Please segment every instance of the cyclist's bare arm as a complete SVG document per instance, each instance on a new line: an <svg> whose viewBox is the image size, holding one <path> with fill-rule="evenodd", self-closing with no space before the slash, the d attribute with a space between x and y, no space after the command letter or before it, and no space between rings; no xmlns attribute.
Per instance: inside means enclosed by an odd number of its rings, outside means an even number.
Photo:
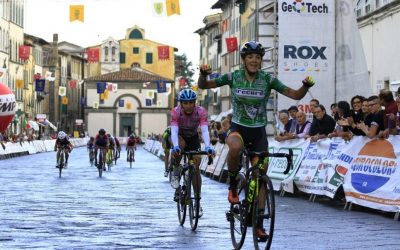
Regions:
<svg viewBox="0 0 400 250"><path fill-rule="evenodd" d="M206 76L200 75L198 79L198 87L201 89L205 89L216 88L217 86L215 81L213 80L207 80Z"/></svg>
<svg viewBox="0 0 400 250"><path fill-rule="evenodd" d="M295 100L299 100L303 98L306 94L307 93L309 88L303 85L299 88L300 89L295 90L289 87L282 92L282 94L286 96Z"/></svg>

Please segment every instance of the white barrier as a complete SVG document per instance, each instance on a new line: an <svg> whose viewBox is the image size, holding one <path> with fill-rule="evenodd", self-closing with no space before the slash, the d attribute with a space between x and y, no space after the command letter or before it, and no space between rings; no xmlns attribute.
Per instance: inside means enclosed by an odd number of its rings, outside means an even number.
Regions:
<svg viewBox="0 0 400 250"><path fill-rule="evenodd" d="M288 152L288 147L294 151L294 168L286 175L282 174L287 164L285 159L271 158L269 164L268 173L274 184L274 189L293 193L295 185L300 191L314 195L322 195L333 198L339 187L343 185L347 201L364 206L391 212L397 212L397 217L400 209L400 136L390 136L388 140L377 139L373 140L361 136L353 138L349 143L340 138L326 139L313 143L308 140L290 140L282 142L270 141L269 150L273 152ZM207 176L218 179L227 169L226 158L228 149L226 145L218 143L215 147L217 153L213 165L208 166L204 156L200 166L203 173ZM145 146L146 150L159 153L159 142L147 140Z"/></svg>

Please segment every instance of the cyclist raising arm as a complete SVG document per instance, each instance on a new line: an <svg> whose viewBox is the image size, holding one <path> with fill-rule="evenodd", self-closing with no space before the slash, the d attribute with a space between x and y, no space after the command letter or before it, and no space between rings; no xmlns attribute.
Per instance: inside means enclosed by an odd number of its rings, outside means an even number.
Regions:
<svg viewBox="0 0 400 250"><path fill-rule="evenodd" d="M172 151L173 155L174 166L178 166L181 158L179 155L182 148L186 151L196 150L200 150L201 147L199 137L197 130L200 126L203 141L205 145L205 149L210 155L215 153L214 149L210 146L210 138L208 128L207 111L202 107L195 104L197 97L196 93L190 89L183 89L179 94L180 105L172 109L171 114L171 141L173 145ZM199 167L201 161L199 156L194 157L196 169L195 173L195 177L193 180L193 188L196 193L201 194L201 179ZM178 167L174 167L174 173L171 179L171 184L174 189L179 188L179 171Z"/></svg>
<svg viewBox="0 0 400 250"><path fill-rule="evenodd" d="M255 41L251 41L246 43L240 48L240 53L243 63L243 68L223 75L219 78L211 80L207 80L207 76L212 72L208 65L202 65L200 68L200 75L198 81L198 87L202 89L216 88L225 85L229 85L231 89L231 93L233 110L233 115L230 128L225 141L229 148L227 159L228 167L228 172L230 181L228 199L231 204L239 203L239 199L236 188L237 184L236 177L239 171L239 156L245 145L252 143L250 150L259 152L268 150L268 144L265 127L267 123L266 105L272 89L292 99L299 100L304 97L310 87L314 85L314 82L310 76L303 80L303 85L297 90L292 89L284 85L280 80L261 70L262 61L265 51L261 44ZM257 229L257 236L261 238L267 236L262 227ZM256 160L252 158L252 163Z"/></svg>

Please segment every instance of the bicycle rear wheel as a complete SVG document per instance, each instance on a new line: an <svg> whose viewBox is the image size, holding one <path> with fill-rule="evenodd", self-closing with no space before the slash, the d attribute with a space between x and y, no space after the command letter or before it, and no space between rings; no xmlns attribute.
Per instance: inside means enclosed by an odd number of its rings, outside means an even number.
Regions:
<svg viewBox="0 0 400 250"><path fill-rule="evenodd" d="M240 204L231 204L230 210L227 214L227 219L230 223L230 228L231 238L234 249L240 249L242 246L245 240L247 229L247 217L246 208L245 185L246 187L245 177L240 173L237 178L238 178L238 193Z"/></svg>
<svg viewBox="0 0 400 250"><path fill-rule="evenodd" d="M255 249L270 249L272 241L274 229L275 215L275 203L273 186L271 181L268 176L263 176L262 181L259 182L260 187L259 192L259 196L264 195L265 199L264 205L259 205L261 199L255 199L253 209L253 218L252 222L253 226L253 240ZM257 225L265 229L265 231L268 237L264 239L257 238L256 233Z"/></svg>
<svg viewBox="0 0 400 250"><path fill-rule="evenodd" d="M102 153L100 153L99 158L98 167L97 165L99 176L99 178L102 178L102 174L104 165L104 160L102 156Z"/></svg>
<svg viewBox="0 0 400 250"><path fill-rule="evenodd" d="M185 175L181 169L180 180L180 184L177 190L178 194L177 208L178 216L179 221L180 225L183 225L185 221L187 208L187 204L188 204L186 200L187 195L186 194L187 190L187 186L186 183L187 183Z"/></svg>
<svg viewBox="0 0 400 250"><path fill-rule="evenodd" d="M198 223L199 216L200 202L200 197L194 191L194 189L192 193L192 181L194 173L192 171L187 177L187 184L186 191L187 189L186 196L186 200L189 201L189 215L190 223L192 231L195 231L197 227Z"/></svg>

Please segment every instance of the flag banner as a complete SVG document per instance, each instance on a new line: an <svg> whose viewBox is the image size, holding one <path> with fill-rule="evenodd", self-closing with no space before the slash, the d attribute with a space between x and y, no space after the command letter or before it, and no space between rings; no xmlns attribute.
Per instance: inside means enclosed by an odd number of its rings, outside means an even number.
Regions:
<svg viewBox="0 0 400 250"><path fill-rule="evenodd" d="M154 97L154 91L152 90L148 90L147 93L147 98L153 99Z"/></svg>
<svg viewBox="0 0 400 250"><path fill-rule="evenodd" d="M34 80L41 79L41 74L40 73L36 73L36 75L35 73L33 78Z"/></svg>
<svg viewBox="0 0 400 250"><path fill-rule="evenodd" d="M78 83L78 85L80 85L84 83L84 80L80 80Z"/></svg>
<svg viewBox="0 0 400 250"><path fill-rule="evenodd" d="M229 38L225 38L227 49L227 50L229 53L237 50L238 46L237 38L235 37L231 37Z"/></svg>
<svg viewBox="0 0 400 250"><path fill-rule="evenodd" d="M62 103L63 105L67 105L68 103L68 97L64 96L62 98Z"/></svg>
<svg viewBox="0 0 400 250"><path fill-rule="evenodd" d="M88 63L97 63L99 60L99 48L90 48L87 50L88 58Z"/></svg>
<svg viewBox="0 0 400 250"><path fill-rule="evenodd" d="M180 87L184 87L186 84L186 79L182 77L179 79L179 85Z"/></svg>
<svg viewBox="0 0 400 250"><path fill-rule="evenodd" d="M76 88L77 84L77 80L71 80L69 83L70 88Z"/></svg>
<svg viewBox="0 0 400 250"><path fill-rule="evenodd" d="M99 94L104 93L104 92L106 88L106 82L97 82L97 93Z"/></svg>
<svg viewBox="0 0 400 250"><path fill-rule="evenodd" d="M70 22L76 21L77 20L83 22L84 22L84 5L70 5Z"/></svg>
<svg viewBox="0 0 400 250"><path fill-rule="evenodd" d="M16 88L21 89L24 87L24 81L20 79L17 79L16 82Z"/></svg>
<svg viewBox="0 0 400 250"><path fill-rule="evenodd" d="M132 103L128 102L126 102L126 109L130 110L131 108L132 110Z"/></svg>
<svg viewBox="0 0 400 250"><path fill-rule="evenodd" d="M117 92L118 88L118 84L117 83L113 83L112 86L112 92L115 93Z"/></svg>
<svg viewBox="0 0 400 250"><path fill-rule="evenodd" d="M156 17L162 17L166 16L165 11L164 0L153 0L152 4L154 5L152 7L153 11L153 16Z"/></svg>
<svg viewBox="0 0 400 250"><path fill-rule="evenodd" d="M143 88L147 88L151 83L152 82L147 82L143 83Z"/></svg>
<svg viewBox="0 0 400 250"><path fill-rule="evenodd" d="M193 91L197 92L198 90L198 85L196 84L197 85L193 85L191 88Z"/></svg>
<svg viewBox="0 0 400 250"><path fill-rule="evenodd" d="M158 80L160 81L156 81L157 85L157 92L159 93L163 93L167 92L166 83L166 81L164 81Z"/></svg>
<svg viewBox="0 0 400 250"><path fill-rule="evenodd" d="M109 91L106 89L103 94L103 98L104 96L103 100L107 100L109 97Z"/></svg>
<svg viewBox="0 0 400 250"><path fill-rule="evenodd" d="M40 92L44 92L45 88L45 79L36 79L35 82L35 91Z"/></svg>
<svg viewBox="0 0 400 250"><path fill-rule="evenodd" d="M22 45L20 46L19 47L19 58L24 61L29 59L30 53L30 46Z"/></svg>
<svg viewBox="0 0 400 250"><path fill-rule="evenodd" d="M59 89L58 95L61 96L65 96L66 94L66 87L62 86L60 86Z"/></svg>
<svg viewBox="0 0 400 250"><path fill-rule="evenodd" d="M169 54L169 46L158 46L158 59L161 60L168 60L170 59Z"/></svg>
<svg viewBox="0 0 400 250"><path fill-rule="evenodd" d="M170 16L174 14L180 15L180 11L179 0L166 0L167 14L167 16Z"/></svg>
<svg viewBox="0 0 400 250"><path fill-rule="evenodd" d="M50 80L48 79L52 77L52 72L48 71L46 71L45 75L45 79L48 80Z"/></svg>
<svg viewBox="0 0 400 250"><path fill-rule="evenodd" d="M24 118L22 123L22 127L26 129L29 129L30 127L27 119L25 118Z"/></svg>
<svg viewBox="0 0 400 250"><path fill-rule="evenodd" d="M228 29L228 19L223 20L220 24L220 26L221 34L225 33Z"/></svg>
<svg viewBox="0 0 400 250"><path fill-rule="evenodd" d="M98 101L94 101L93 103L93 107L94 109L98 109L99 107L99 102Z"/></svg>
<svg viewBox="0 0 400 250"><path fill-rule="evenodd" d="M152 106L152 99L146 99L146 106Z"/></svg>
<svg viewBox="0 0 400 250"><path fill-rule="evenodd" d="M87 106L86 105L86 98L85 97L81 97L80 100L80 105L83 107Z"/></svg>
<svg viewBox="0 0 400 250"><path fill-rule="evenodd" d="M173 85L170 83L166 83L166 88L167 90L165 94L167 95L171 94L172 88L171 86Z"/></svg>
<svg viewBox="0 0 400 250"><path fill-rule="evenodd" d="M119 105L117 106L121 107L124 107L124 100L122 99L120 99L118 103Z"/></svg>
<svg viewBox="0 0 400 250"><path fill-rule="evenodd" d="M104 93L101 93L99 97L100 99L100 103L103 104L104 102Z"/></svg>
<svg viewBox="0 0 400 250"><path fill-rule="evenodd" d="M109 82L105 83L107 84L107 87L106 87L108 91L112 92L113 90L113 83Z"/></svg>

